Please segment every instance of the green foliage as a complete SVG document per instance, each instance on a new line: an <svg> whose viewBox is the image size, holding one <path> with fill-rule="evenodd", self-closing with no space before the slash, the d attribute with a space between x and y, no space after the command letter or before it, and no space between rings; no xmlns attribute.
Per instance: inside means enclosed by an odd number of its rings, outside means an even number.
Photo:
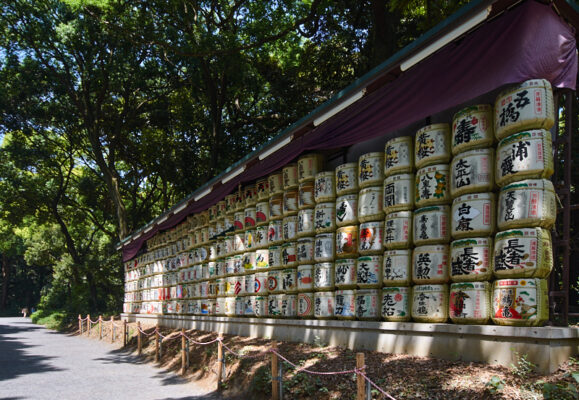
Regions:
<svg viewBox="0 0 579 400"><path fill-rule="evenodd" d="M573 378L574 382L565 382L554 384L550 383L538 382L536 383L542 384L541 390L544 399L549 400L571 400L579 398L579 371L569 373L572 378Z"/></svg>
<svg viewBox="0 0 579 400"><path fill-rule="evenodd" d="M250 384L251 391L256 394L265 394L266 396L271 395L271 377L272 379L270 367L265 365L258 368L253 376L252 380Z"/></svg>
<svg viewBox="0 0 579 400"><path fill-rule="evenodd" d="M529 361L527 354L520 355L517 351L513 351L514 356L517 360L516 364L511 364L511 370L513 374L522 380L526 380L532 374L536 367L536 365Z"/></svg>
<svg viewBox="0 0 579 400"><path fill-rule="evenodd" d="M45 325L47 328L55 330L64 330L74 319L65 311L56 311L38 310L31 315L31 319L33 323L41 325Z"/></svg>
<svg viewBox="0 0 579 400"><path fill-rule="evenodd" d="M492 376L490 380L485 384L485 388L492 394L496 394L501 391L504 387L505 383L502 379L496 376Z"/></svg>

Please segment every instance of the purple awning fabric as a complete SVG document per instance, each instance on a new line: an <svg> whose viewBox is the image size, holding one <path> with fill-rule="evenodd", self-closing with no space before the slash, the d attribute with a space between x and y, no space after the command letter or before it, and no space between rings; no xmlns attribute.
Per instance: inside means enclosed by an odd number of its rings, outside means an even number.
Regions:
<svg viewBox="0 0 579 400"><path fill-rule="evenodd" d="M190 214L202 211L231 193L240 183L246 183L279 169L304 151L328 149L346 146L379 136L386 135L417 121L482 95L502 86L534 78L544 78L550 81L554 88L576 89L577 64L575 32L547 5L531 1L527 1L480 27L456 43L451 43L437 53L405 72L397 79L363 98L307 134L294 140L282 150L252 166L235 179L214 189L211 193L132 242L123 246L123 260L128 261L136 255L144 242L156 233L170 228L181 222Z"/></svg>

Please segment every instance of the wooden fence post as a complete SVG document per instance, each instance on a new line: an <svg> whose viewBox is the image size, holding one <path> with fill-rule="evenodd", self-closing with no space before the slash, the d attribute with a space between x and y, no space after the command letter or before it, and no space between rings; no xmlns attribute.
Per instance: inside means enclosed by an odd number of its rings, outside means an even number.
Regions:
<svg viewBox="0 0 579 400"><path fill-rule="evenodd" d="M79 329L79 333L81 336L83 332L82 331L82 319L80 313L78 316Z"/></svg>
<svg viewBox="0 0 579 400"><path fill-rule="evenodd" d="M222 341L220 340L216 343L218 343L217 364L217 388L219 391L221 384L221 383L223 376L223 348ZM219 334L219 338L222 339L222 334Z"/></svg>
<svg viewBox="0 0 579 400"><path fill-rule="evenodd" d="M142 341L141 326L140 322L137 322L137 337L138 353L139 357L142 353Z"/></svg>
<svg viewBox="0 0 579 400"><path fill-rule="evenodd" d="M366 400L366 389L365 380L363 376L359 374L357 374L357 400ZM365 364L365 358L364 353L356 353L356 368L358 369L362 368Z"/></svg>
<svg viewBox="0 0 579 400"><path fill-rule="evenodd" d="M128 343L127 333L127 321L125 320L123 320L123 334L122 332L123 340L123 347L126 347Z"/></svg>
<svg viewBox="0 0 579 400"><path fill-rule="evenodd" d="M279 400L279 387L280 383L279 378L279 371L278 358L277 354L272 352L271 357L271 366L272 388L272 400ZM272 350L277 350L277 342L273 341L271 345Z"/></svg>
<svg viewBox="0 0 579 400"><path fill-rule="evenodd" d="M91 326L92 324L91 323L90 314L87 314L87 323L88 327L87 332L87 336L91 337L90 336L91 330Z"/></svg>
<svg viewBox="0 0 579 400"><path fill-rule="evenodd" d="M187 340L185 336L185 330L186 329L182 328L181 333L182 337L181 338L181 343L182 347L181 352L181 359L182 363L181 374L184 375L188 366L186 364L187 359L186 350L186 342Z"/></svg>
<svg viewBox="0 0 579 400"><path fill-rule="evenodd" d="M110 320L111 326L111 343L114 343L115 339L115 331L114 318L112 315Z"/></svg>
<svg viewBox="0 0 579 400"><path fill-rule="evenodd" d="M102 315L99 315L99 339L102 340L102 324L103 318L102 320Z"/></svg>
<svg viewBox="0 0 579 400"><path fill-rule="evenodd" d="M155 362L160 362L160 342L159 338L160 339L158 331L159 326L158 323L155 332Z"/></svg>

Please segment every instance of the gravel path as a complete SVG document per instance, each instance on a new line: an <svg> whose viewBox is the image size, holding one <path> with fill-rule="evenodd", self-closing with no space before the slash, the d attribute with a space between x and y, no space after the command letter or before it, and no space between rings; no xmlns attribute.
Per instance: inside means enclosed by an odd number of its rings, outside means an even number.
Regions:
<svg viewBox="0 0 579 400"><path fill-rule="evenodd" d="M217 400L221 398L218 394L209 392L173 374L144 363L136 356L115 349L112 345L90 339L58 333L31 323L29 319L19 318L0 318L0 400L32 399L63 400L91 399L136 400Z"/></svg>

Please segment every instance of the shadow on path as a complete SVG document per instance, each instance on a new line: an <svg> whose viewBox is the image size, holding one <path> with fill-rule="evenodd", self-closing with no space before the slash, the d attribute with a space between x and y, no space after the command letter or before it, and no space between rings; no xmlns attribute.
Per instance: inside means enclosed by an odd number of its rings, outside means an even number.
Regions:
<svg viewBox="0 0 579 400"><path fill-rule="evenodd" d="M25 344L21 339L21 334L35 330L45 329L34 325L28 320L24 320L20 323L10 325L3 325L0 318L0 381L4 381L16 378L22 375L31 374L35 374L62 370L49 364L48 361L55 358L46 356L32 355L26 350L37 346ZM17 397L10 399L20 399Z"/></svg>

